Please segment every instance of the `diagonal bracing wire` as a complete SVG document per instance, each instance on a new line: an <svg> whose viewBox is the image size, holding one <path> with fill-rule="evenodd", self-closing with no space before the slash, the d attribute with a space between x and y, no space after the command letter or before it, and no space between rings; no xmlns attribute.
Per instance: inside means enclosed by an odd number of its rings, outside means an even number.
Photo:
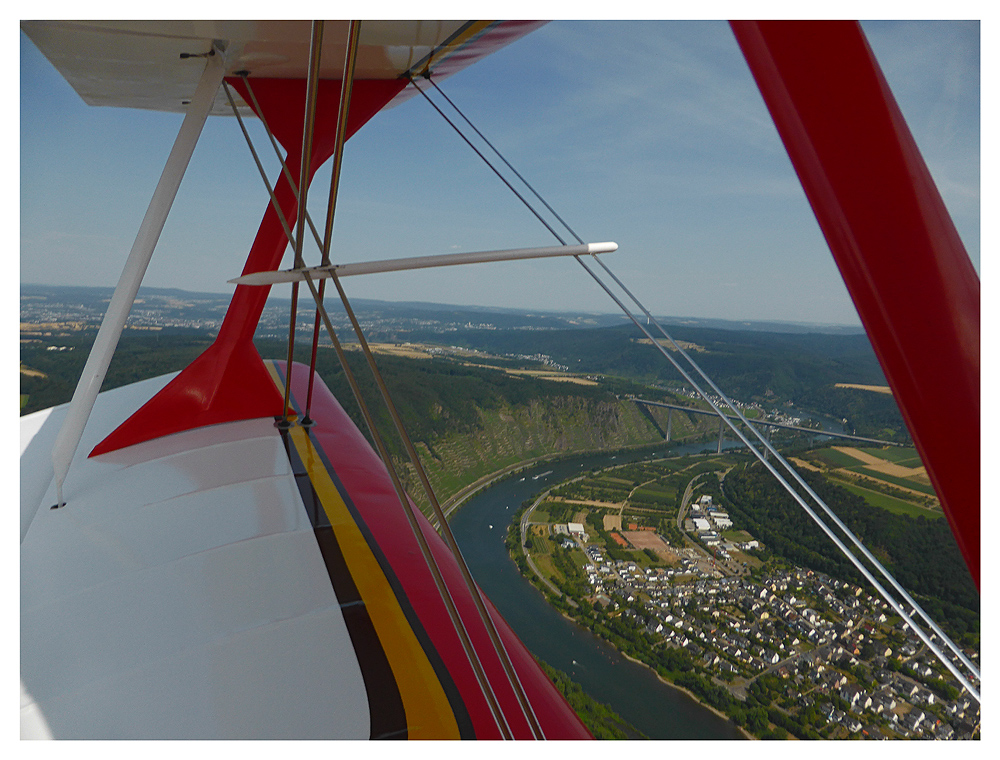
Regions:
<svg viewBox="0 0 1000 760"><path fill-rule="evenodd" d="M341 80L338 115L336 125L335 142L326 220L323 242L321 246L321 266L331 263L329 257L342 164L344 144L346 140L347 125L354 80L354 73L360 41L361 20L350 20L343 72ZM310 367L303 424L311 424L310 416L318 348L321 317L320 309L316 308L311 348ZM325 279L319 283L319 302L323 303L326 283Z"/></svg>
<svg viewBox="0 0 1000 760"><path fill-rule="evenodd" d="M309 56L309 65L306 82L305 112L304 110L298 188L298 205L302 210L297 213L297 227L293 245L295 268L304 266L302 255L305 221L305 210L308 191L314 132L324 25L323 20L312 20L311 25ZM288 405L290 389L298 305L298 282L292 284L283 415L282 425L289 426Z"/></svg>
<svg viewBox="0 0 1000 760"><path fill-rule="evenodd" d="M352 373L323 303L321 294L307 274L305 280L316 304L318 319L322 319L334 345L350 386L388 473L440 593L492 714L503 738L514 738L512 730L469 636L468 631L416 519L413 506L406 495L387 450ZM365 350L374 374L413 463L444 527L445 540L456 559L471 596L532 733L537 738L544 738L544 733L478 589L473 580L410 441L369 352ZM282 214L281 210L227 86L227 94L263 180L278 213L286 236L296 251L296 264L301 265L302 220L300 216L297 234L293 234ZM338 280L333 277L363 347L367 349L367 344ZM327 238L322 244L310 219L309 223L319 246L327 259L331 221L327 218ZM286 164L282 159L282 167L295 191ZM304 206L300 203L301 215L306 216ZM312 120L307 109L306 123ZM286 381L286 395L290 384Z"/></svg>
<svg viewBox="0 0 1000 760"><path fill-rule="evenodd" d="M856 567L886 601L904 620L977 701L981 700L979 693L967 678L916 623L897 600L884 588L861 561L821 518L751 442L728 416L722 411L702 388L660 344L654 337L586 264L581 257L576 257L584 268L682 375L685 379L713 409L762 464L778 481ZM757 430L750 426L753 432L776 457L783 460ZM821 499L808 489L812 495L828 514L833 514ZM837 523L847 535L857 539L837 518ZM958 649L947 636L943 636L954 652ZM882 568L884 574L891 578L886 569Z"/></svg>
<svg viewBox="0 0 1000 760"><path fill-rule="evenodd" d="M311 278L307 276L305 280L336 351L347 380L381 458L385 465L397 496L402 505L410 527L416 538L425 562L430 570L436 587L441 597L493 717L504 739L514 739L513 734L503 710L489 680L460 613L416 517L415 508L407 496L383 439L379 433L375 421L363 396L320 296Z"/></svg>
<svg viewBox="0 0 1000 760"><path fill-rule="evenodd" d="M431 505L438 522L438 527L449 549L455 557L464 581L531 730L535 738L544 739L544 733L513 665L464 558L423 466L408 434L390 393L378 368L363 332L335 271L330 277L337 289L388 411Z"/></svg>
<svg viewBox="0 0 1000 760"><path fill-rule="evenodd" d="M767 453L772 454L816 503L925 621L970 672L980 679L979 671L962 652L861 542L766 439L762 433L752 426L742 413L711 379L677 343L602 260L594 258L614 281L673 345L696 372L700 375L764 446L764 452L758 451L708 395L636 318L580 256L575 256L583 268L641 330L731 429L872 584L884 598L975 698L979 700L978 691L903 608L901 604L878 583L870 572L813 510L798 493L767 460ZM431 80L432 85L502 161L578 241L583 241L493 145ZM421 88L417 88L435 109L561 243L565 242L530 204L501 174L428 96Z"/></svg>
<svg viewBox="0 0 1000 760"><path fill-rule="evenodd" d="M951 650L974 675L978 680L981 676L978 669L968 659L962 650L953 644L949 638L895 578L826 504L805 481L798 472L774 447L766 437L759 433L733 402L727 397L684 349L668 333L612 271L601 260L594 257L607 273L644 313L647 318L673 346L712 389L739 418L742 423L752 430L766 449L765 455L770 452L794 479L864 555L881 573L904 599L926 622L939 637L948 644Z"/></svg>
<svg viewBox="0 0 1000 760"><path fill-rule="evenodd" d="M565 241L553 228L512 185L502 174L473 144L466 135L462 133L461 129L451 121L443 111L434 103L423 89L417 85L417 80L411 77L410 82L424 97L427 101L442 117L497 176L523 203L562 245L565 245Z"/></svg>

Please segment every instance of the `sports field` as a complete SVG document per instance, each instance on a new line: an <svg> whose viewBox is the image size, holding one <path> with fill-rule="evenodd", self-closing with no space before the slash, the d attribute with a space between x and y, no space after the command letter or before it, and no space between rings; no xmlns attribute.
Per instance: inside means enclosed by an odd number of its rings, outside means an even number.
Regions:
<svg viewBox="0 0 1000 760"><path fill-rule="evenodd" d="M655 533L651 531L622 531L623 537L627 539L636 549L641 550L649 549L668 562L672 563L678 561L679 558L673 549L667 544Z"/></svg>

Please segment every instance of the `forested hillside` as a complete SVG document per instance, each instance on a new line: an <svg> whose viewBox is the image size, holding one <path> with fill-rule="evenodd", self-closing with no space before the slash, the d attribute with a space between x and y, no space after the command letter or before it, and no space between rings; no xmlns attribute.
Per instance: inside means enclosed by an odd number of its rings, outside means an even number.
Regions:
<svg viewBox="0 0 1000 760"><path fill-rule="evenodd" d="M740 331L678 326L671 326L670 333L677 339L700 347L690 352L702 368L729 394L747 401L770 394L782 400L793 400L806 390L837 382L884 384L885 380L865 334L836 335L817 333L798 334ZM454 343L497 353L543 353L574 370L615 374L647 380L681 381L675 369L649 344L640 342L643 336L632 324L621 327L566 330L525 331L463 330L448 339ZM431 335L414 334L414 339L431 340Z"/></svg>
<svg viewBox="0 0 1000 760"><path fill-rule="evenodd" d="M946 520L901 515L870 507L863 499L813 473L802 472L804 479L840 518L872 551L901 584L917 597L926 611L936 620L946 621L960 637L978 637L979 595L954 540ZM746 527L768 550L798 565L863 585L867 583L850 562L781 486L758 463L731 471L725 478L723 498L735 522Z"/></svg>
<svg viewBox="0 0 1000 760"><path fill-rule="evenodd" d="M71 398L96 335L96 329L58 338L61 350L51 350L49 342L21 344L20 360L23 365L40 374L21 374L20 383L21 393L29 396L28 401L21 411L22 415L67 402ZM106 390L170 372L178 371L188 364L210 344L211 338L203 332L190 330L169 333L149 332L136 333L128 332L122 337L101 389Z"/></svg>
<svg viewBox="0 0 1000 760"><path fill-rule="evenodd" d="M799 396L798 403L804 408L820 410L833 417L845 420L844 426L846 432L886 440L906 441L909 437L908 433L902 423L901 413L892 395L851 388L840 388L827 384L805 392Z"/></svg>
<svg viewBox="0 0 1000 760"><path fill-rule="evenodd" d="M613 449L662 442L666 423L662 410L645 410L615 395L639 391L659 400L677 402L677 397L632 385L629 381L613 380L605 387L555 382L473 366L449 359L413 359L380 355L377 361L410 436L417 447L439 498L443 500L478 478L524 460L579 451ZM104 390L183 368L210 343L204 334L144 334L123 336L103 386ZM68 350L51 351L41 344L22 347L22 363L42 375L21 375L21 392L29 397L22 414L69 401L95 334L91 331L59 340ZM366 400L415 500L424 500L361 352L349 351L349 360ZM334 352L327 346L318 353L317 371L363 433L369 433ZM711 438L718 424L708 417L674 416L672 438ZM265 359L285 359L286 349L284 341L257 341L258 350ZM300 343L295 359L308 364L309 347Z"/></svg>
<svg viewBox="0 0 1000 760"><path fill-rule="evenodd" d="M549 381L470 366L446 359L419 360L381 355L376 358L411 438L420 452L435 491L442 500L478 478L530 458L580 451L620 448L662 442L665 417L657 424L632 402L620 399L603 387ZM395 458L403 464L406 456L393 431L391 421L360 352L349 352L349 360L364 395ZM362 431L368 433L333 350L320 351L316 369ZM718 423L708 417L675 416L672 437L712 437ZM258 344L264 357L284 358L284 345L277 341ZM613 384L617 392L643 389L619 382ZM418 503L422 498L419 487L409 490ZM660 393L661 400L676 401L670 394ZM309 361L304 347L298 361Z"/></svg>
<svg viewBox="0 0 1000 760"><path fill-rule="evenodd" d="M791 403L797 407L848 420L848 426L861 435L905 442L909 436L892 396L834 388L836 383L884 385L886 381L865 334L785 333L729 330L678 325L669 327L673 338L696 347L685 349L727 395L740 401L773 404ZM574 371L613 374L648 383L653 382L680 389L686 383L677 371L632 325L620 327L566 330L528 331L462 330L448 338L455 344L497 353L544 353ZM413 334L429 341L430 335Z"/></svg>

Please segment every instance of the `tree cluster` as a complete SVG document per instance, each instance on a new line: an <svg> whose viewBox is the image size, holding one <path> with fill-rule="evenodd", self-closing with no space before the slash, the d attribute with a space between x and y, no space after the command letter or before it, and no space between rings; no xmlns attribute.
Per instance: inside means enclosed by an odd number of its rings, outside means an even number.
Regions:
<svg viewBox="0 0 1000 760"><path fill-rule="evenodd" d="M921 597L924 609L960 638L975 637L979 628L979 596L945 520L896 514L870 506L860 497L828 481L816 473L803 473L804 479L842 521L876 554L904 587ZM758 464L731 471L725 480L726 503L734 520L760 539L771 551L795 564L861 585L867 584L854 566L780 485Z"/></svg>

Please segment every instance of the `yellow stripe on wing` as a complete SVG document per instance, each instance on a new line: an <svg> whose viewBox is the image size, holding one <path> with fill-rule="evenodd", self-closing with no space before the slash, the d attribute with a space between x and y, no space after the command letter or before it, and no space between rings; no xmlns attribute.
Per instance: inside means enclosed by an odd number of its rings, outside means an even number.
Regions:
<svg viewBox="0 0 1000 760"><path fill-rule="evenodd" d="M331 525L354 582L362 598L397 683L406 716L409 739L461 739L456 720L446 695L436 674L408 621L378 561L350 512L318 452L304 429L297 426L289 430L290 437L313 485ZM283 392L282 383L271 364L266 363L276 383Z"/></svg>
<svg viewBox="0 0 1000 760"><path fill-rule="evenodd" d="M464 47L464 46L498 22L494 20L472 21L459 32L436 48L423 60L412 66L409 73L416 75L421 74L427 70L435 68Z"/></svg>

